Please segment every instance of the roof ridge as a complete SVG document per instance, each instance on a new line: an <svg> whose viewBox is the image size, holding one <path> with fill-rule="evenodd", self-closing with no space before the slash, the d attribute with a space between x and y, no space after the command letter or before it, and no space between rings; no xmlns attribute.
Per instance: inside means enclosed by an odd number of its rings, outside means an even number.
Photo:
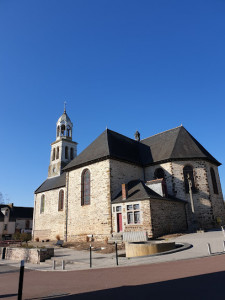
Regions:
<svg viewBox="0 0 225 300"><path fill-rule="evenodd" d="M115 133L130 140L134 142L140 143L134 139L131 138L125 135L120 133L107 128L105 131L107 131L107 130L113 133Z"/></svg>
<svg viewBox="0 0 225 300"><path fill-rule="evenodd" d="M180 125L174 128L170 129L169 129L159 133L153 135L146 138L140 140L142 141L146 139L150 138L154 136L162 134L166 132L174 130L180 127L183 127L183 125Z"/></svg>
<svg viewBox="0 0 225 300"><path fill-rule="evenodd" d="M174 144L173 148L170 154L171 158L173 153L173 152L178 141L178 137L180 133L180 129L177 135L176 140ZM181 126L179 126L180 128L181 130ZM185 127L184 129L186 130ZM182 127L183 127L183 126L182 125Z"/></svg>

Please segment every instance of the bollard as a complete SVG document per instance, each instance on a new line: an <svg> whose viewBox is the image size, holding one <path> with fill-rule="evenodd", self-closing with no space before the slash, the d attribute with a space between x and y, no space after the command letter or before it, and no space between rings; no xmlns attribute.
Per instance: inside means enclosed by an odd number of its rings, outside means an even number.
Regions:
<svg viewBox="0 0 225 300"><path fill-rule="evenodd" d="M92 268L92 254L91 243L90 246L90 268Z"/></svg>
<svg viewBox="0 0 225 300"><path fill-rule="evenodd" d="M118 255L117 242L115 242L116 254L116 264L118 267Z"/></svg>
<svg viewBox="0 0 225 300"><path fill-rule="evenodd" d="M2 259L5 259L6 248L4 246L2 253Z"/></svg>
<svg viewBox="0 0 225 300"><path fill-rule="evenodd" d="M23 285L24 269L24 260L21 260L20 271L19 280L18 295L18 300L22 300L22 295Z"/></svg>
<svg viewBox="0 0 225 300"><path fill-rule="evenodd" d="M55 270L56 262L57 261L53 260L53 268L52 266L53 270Z"/></svg>
<svg viewBox="0 0 225 300"><path fill-rule="evenodd" d="M221 229L224 236L225 236L225 232L223 226L221 226Z"/></svg>
<svg viewBox="0 0 225 300"><path fill-rule="evenodd" d="M210 243L207 243L208 247L208 254L211 255L212 254L211 249Z"/></svg>
<svg viewBox="0 0 225 300"><path fill-rule="evenodd" d="M66 261L62 260L62 270L65 270L65 262Z"/></svg>

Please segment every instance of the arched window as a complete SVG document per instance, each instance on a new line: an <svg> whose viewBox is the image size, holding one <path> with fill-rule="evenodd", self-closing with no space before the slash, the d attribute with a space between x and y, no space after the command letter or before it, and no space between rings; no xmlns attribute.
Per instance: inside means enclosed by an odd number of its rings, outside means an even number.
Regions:
<svg viewBox="0 0 225 300"><path fill-rule="evenodd" d="M52 161L56 160L55 159L55 149L54 147L52 154Z"/></svg>
<svg viewBox="0 0 225 300"><path fill-rule="evenodd" d="M65 132L65 125L63 125L65 124L61 125L61 135L64 136Z"/></svg>
<svg viewBox="0 0 225 300"><path fill-rule="evenodd" d="M81 179L81 205L86 205L90 204L90 171L87 169L85 169L82 174Z"/></svg>
<svg viewBox="0 0 225 300"><path fill-rule="evenodd" d="M59 147L57 147L56 155L56 159L59 159Z"/></svg>
<svg viewBox="0 0 225 300"><path fill-rule="evenodd" d="M40 209L40 213L44 213L45 203L45 195L42 195L41 198Z"/></svg>
<svg viewBox="0 0 225 300"><path fill-rule="evenodd" d="M68 159L68 147L66 145L65 150L65 159Z"/></svg>
<svg viewBox="0 0 225 300"><path fill-rule="evenodd" d="M210 170L211 176L213 187L214 194L218 194L218 188L216 178L214 169L211 167Z"/></svg>
<svg viewBox="0 0 225 300"><path fill-rule="evenodd" d="M70 137L70 126L67 126L67 136Z"/></svg>
<svg viewBox="0 0 225 300"><path fill-rule="evenodd" d="M60 128L61 127L57 126L57 138L59 136Z"/></svg>
<svg viewBox="0 0 225 300"><path fill-rule="evenodd" d="M75 157L74 156L73 148L70 148L70 158L71 160Z"/></svg>
<svg viewBox="0 0 225 300"><path fill-rule="evenodd" d="M193 173L193 169L192 166L188 165L183 168L184 181L185 187L185 192L188 193L189 193L189 189L188 176L188 174L191 181L192 185L192 192L195 193L196 191L194 179Z"/></svg>
<svg viewBox="0 0 225 300"><path fill-rule="evenodd" d="M63 210L64 202L64 191L62 190L60 190L59 195L58 207L58 211L62 211Z"/></svg>
<svg viewBox="0 0 225 300"><path fill-rule="evenodd" d="M162 168L158 168L155 170L154 177L157 179L163 178L164 179L165 178L165 174L163 169Z"/></svg>

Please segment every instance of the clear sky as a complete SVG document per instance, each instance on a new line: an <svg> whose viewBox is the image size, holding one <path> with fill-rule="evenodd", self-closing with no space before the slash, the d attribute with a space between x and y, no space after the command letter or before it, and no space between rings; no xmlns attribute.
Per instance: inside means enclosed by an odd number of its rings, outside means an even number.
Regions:
<svg viewBox="0 0 225 300"><path fill-rule="evenodd" d="M134 0L19 0L0 0L0 107L1 111L0 190L9 201L19 206L33 206L33 191L46 179L50 156L50 144L55 140L56 122L63 112L63 102L67 100L67 112L74 125L73 138L78 144L79 153L107 127L132 138L135 131L139 130L142 138L176 127L181 124L218 160L225 165L225 147L224 132L225 124L225 0L219 0ZM225 166L219 167L223 191L225 191Z"/></svg>

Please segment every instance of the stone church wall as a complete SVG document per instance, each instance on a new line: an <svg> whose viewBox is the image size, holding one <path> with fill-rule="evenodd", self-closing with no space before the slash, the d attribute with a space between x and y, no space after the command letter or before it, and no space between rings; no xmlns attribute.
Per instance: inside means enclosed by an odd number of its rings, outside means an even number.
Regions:
<svg viewBox="0 0 225 300"><path fill-rule="evenodd" d="M65 188L60 188L56 189L37 194L35 201L34 216L35 214L34 223L33 238L46 239L56 240L56 235L59 235L62 240L64 237L64 225L65 213L65 209L62 211L58 211L58 207L59 191L63 189L65 193ZM45 203L44 212L40 214L40 209L41 197L44 193L45 197ZM65 206L65 200L64 203Z"/></svg>
<svg viewBox="0 0 225 300"><path fill-rule="evenodd" d="M165 180L167 187L168 194L173 195L173 187L172 170L172 163L170 162L166 163L165 163L153 165L145 168L145 179L146 181L150 181L155 179L154 174L156 169L158 168L162 168L164 171L165 176Z"/></svg>
<svg viewBox="0 0 225 300"><path fill-rule="evenodd" d="M206 162L207 178L208 182L208 186L210 193L210 197L212 205L214 218L216 221L217 225L225 225L225 208L222 190L220 180L218 169L218 167L208 162ZM211 166L212 167L215 173L216 181L218 189L218 194L215 194L214 192L211 175L210 170ZM221 220L221 224L217 223L217 218L220 218Z"/></svg>
<svg viewBox="0 0 225 300"><path fill-rule="evenodd" d="M109 159L104 161L99 162L69 172L68 185L68 241L77 240L86 240L87 235L93 235L95 240L107 238L111 233L111 208L110 185L110 168ZM81 205L81 175L83 170L88 168L90 172L91 190L91 194L90 205Z"/></svg>
<svg viewBox="0 0 225 300"><path fill-rule="evenodd" d="M187 225L185 209L185 203L177 202L178 201L167 200L151 199L150 202L151 215L152 231L152 237L156 238L156 237L171 233L186 231L187 229Z"/></svg>
<svg viewBox="0 0 225 300"><path fill-rule="evenodd" d="M188 221L190 225L192 219L191 214L190 197L189 193L185 193L185 189L183 171L183 167L190 164L193 168L193 172L195 185L197 192L193 194L193 199L196 217L198 224L201 228L211 228L215 226L215 218L218 217L214 215L212 203L212 199L217 197L211 196L213 191L209 184L211 184L211 180L209 180L209 175L211 178L209 171L208 162L202 160L196 161L187 161L173 162L172 165L173 185L174 187L173 193L175 197L188 201L187 211ZM217 203L213 206L217 207Z"/></svg>
<svg viewBox="0 0 225 300"><path fill-rule="evenodd" d="M121 187L123 183L127 183L132 180L138 180L136 179L144 180L144 173L143 168L132 164L119 161L112 159L110 159L110 163L111 177L110 179L111 183L110 182L111 188L111 193L112 199L121 191Z"/></svg>

